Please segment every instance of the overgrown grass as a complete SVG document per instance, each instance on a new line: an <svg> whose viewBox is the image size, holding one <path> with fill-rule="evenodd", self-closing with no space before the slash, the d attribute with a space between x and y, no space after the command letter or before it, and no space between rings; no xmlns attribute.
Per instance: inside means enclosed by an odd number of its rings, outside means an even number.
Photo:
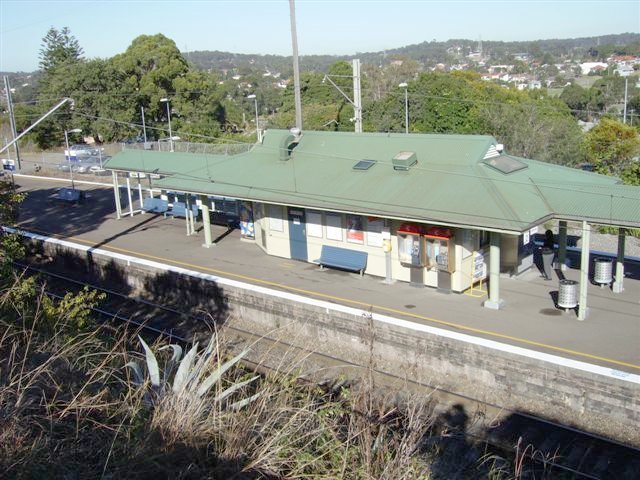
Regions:
<svg viewBox="0 0 640 480"><path fill-rule="evenodd" d="M401 404L381 397L371 375L363 377L357 387L326 389L299 382L293 374L265 374L254 380L255 374L231 361L229 370L221 368L231 357L222 338L216 335L206 348L193 351L188 370L177 365L176 349L159 339L146 350L137 339L138 332L92 323L88 308L99 299L89 291L79 300L67 299L52 301L30 280L16 277L0 295L0 477L17 479L48 478L145 478L241 479L264 478L369 479L520 478L519 464L489 462L481 445L472 445L460 432L436 424L437 419L425 399L408 399ZM152 350L159 367L156 376L125 367L133 361L142 366Z"/></svg>

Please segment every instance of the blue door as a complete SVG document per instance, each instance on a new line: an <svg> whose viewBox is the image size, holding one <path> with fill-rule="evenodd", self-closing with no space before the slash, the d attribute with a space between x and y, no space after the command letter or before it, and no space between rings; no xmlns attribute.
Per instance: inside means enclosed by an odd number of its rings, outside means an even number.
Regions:
<svg viewBox="0 0 640 480"><path fill-rule="evenodd" d="M306 233L305 213L303 209L288 208L288 215L291 258L298 260L307 261L308 259Z"/></svg>

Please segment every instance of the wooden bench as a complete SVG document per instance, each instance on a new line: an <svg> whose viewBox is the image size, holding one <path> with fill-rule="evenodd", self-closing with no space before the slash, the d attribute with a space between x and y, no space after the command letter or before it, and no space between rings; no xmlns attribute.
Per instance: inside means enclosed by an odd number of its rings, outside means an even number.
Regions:
<svg viewBox="0 0 640 480"><path fill-rule="evenodd" d="M186 204L183 202L174 202L172 208L164 212L164 217L170 216L182 218L186 218L187 212ZM199 209L197 204L191 204L191 210L195 219L197 219L199 214Z"/></svg>
<svg viewBox="0 0 640 480"><path fill-rule="evenodd" d="M168 202L160 198L148 197L143 200L143 211L150 213L165 213L168 209Z"/></svg>
<svg viewBox="0 0 640 480"><path fill-rule="evenodd" d="M362 277L367 263L368 254L365 252L353 250L327 245L322 245L321 258L315 261L320 265L321 269L325 267L330 267L359 272Z"/></svg>

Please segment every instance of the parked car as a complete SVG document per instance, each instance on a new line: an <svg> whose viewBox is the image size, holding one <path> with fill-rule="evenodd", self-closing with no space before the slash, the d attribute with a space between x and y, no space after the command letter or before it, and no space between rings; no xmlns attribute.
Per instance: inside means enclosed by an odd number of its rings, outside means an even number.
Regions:
<svg viewBox="0 0 640 480"><path fill-rule="evenodd" d="M142 136L138 136L134 137L131 137L121 140L121 143L127 144L144 143L144 137Z"/></svg>
<svg viewBox="0 0 640 480"><path fill-rule="evenodd" d="M89 168L89 173L96 175L108 175L109 171L103 168L99 165L94 165Z"/></svg>
<svg viewBox="0 0 640 480"><path fill-rule="evenodd" d="M98 159L92 157L84 160L78 161L75 172L76 171L79 173L89 173L91 168L96 166L100 167L101 163L99 159Z"/></svg>
<svg viewBox="0 0 640 480"><path fill-rule="evenodd" d="M72 162L71 164L68 162L64 162L57 165L57 169L60 171L64 172L68 172L71 170L74 172L78 171L77 170L77 162Z"/></svg>
<svg viewBox="0 0 640 480"><path fill-rule="evenodd" d="M73 158L79 158L91 156L96 156L100 153L98 149L86 144L75 144L70 147L69 150L65 150L65 156Z"/></svg>

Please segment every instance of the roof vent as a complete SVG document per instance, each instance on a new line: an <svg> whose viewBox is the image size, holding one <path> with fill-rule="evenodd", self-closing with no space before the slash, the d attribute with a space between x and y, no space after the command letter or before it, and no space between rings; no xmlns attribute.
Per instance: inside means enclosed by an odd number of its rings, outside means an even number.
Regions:
<svg viewBox="0 0 640 480"><path fill-rule="evenodd" d="M293 149L297 144L296 137L293 135L286 135L280 140L279 149L279 157L281 161L287 161L290 157Z"/></svg>
<svg viewBox="0 0 640 480"><path fill-rule="evenodd" d="M496 145L491 145L488 149L483 159L484 160L498 156L504 151L504 145L502 144L494 144Z"/></svg>
<svg viewBox="0 0 640 480"><path fill-rule="evenodd" d="M415 152L407 151L401 151L393 157L392 162L394 170L403 170L405 171L417 163L417 156Z"/></svg>

